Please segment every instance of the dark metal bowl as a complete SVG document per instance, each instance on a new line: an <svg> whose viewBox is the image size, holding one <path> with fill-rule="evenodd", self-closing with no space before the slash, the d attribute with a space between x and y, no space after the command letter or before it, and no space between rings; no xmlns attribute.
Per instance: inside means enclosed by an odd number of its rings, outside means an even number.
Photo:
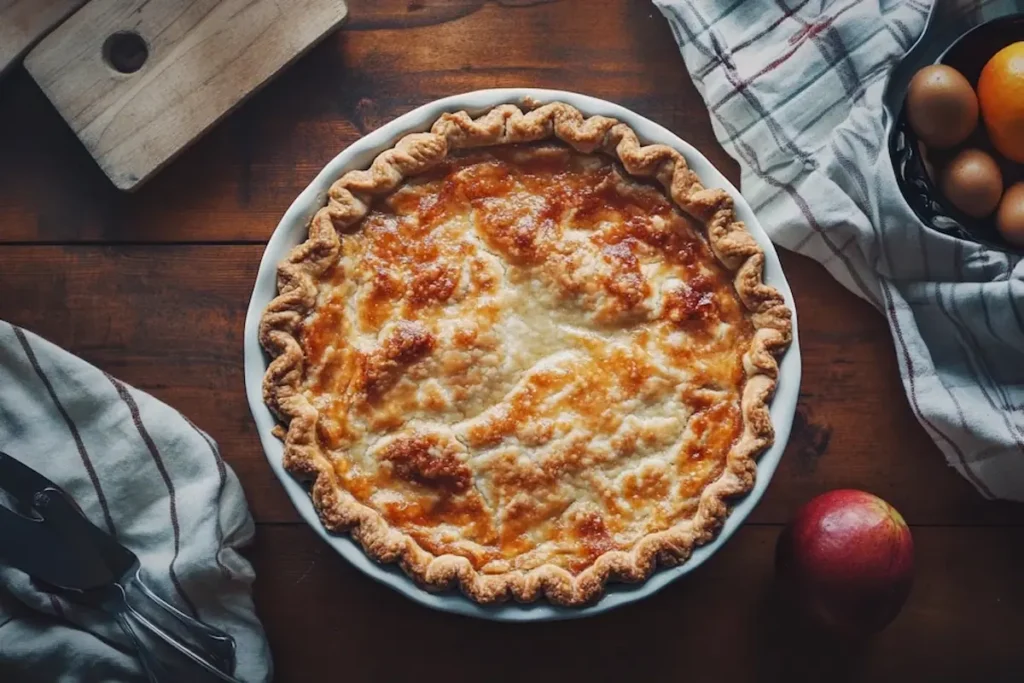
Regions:
<svg viewBox="0 0 1024 683"><path fill-rule="evenodd" d="M962 239L979 243L991 248L1014 252L1023 250L1006 242L995 228L994 215L983 219L976 219L966 215L948 202L926 168L926 162L939 169L953 153L926 150L909 125L905 107L902 103L889 136L889 151L900 190L913 211L930 228ZM998 18L976 26L956 38L932 63L949 65L961 72L974 88L984 66L993 55L1008 44L1024 39L1024 14L1016 14ZM958 149L966 146L979 148L992 154L1000 165L1005 188L1024 178L1024 169L1019 165L1003 159L992 147L982 124ZM900 95L902 101L906 94L905 85Z"/></svg>

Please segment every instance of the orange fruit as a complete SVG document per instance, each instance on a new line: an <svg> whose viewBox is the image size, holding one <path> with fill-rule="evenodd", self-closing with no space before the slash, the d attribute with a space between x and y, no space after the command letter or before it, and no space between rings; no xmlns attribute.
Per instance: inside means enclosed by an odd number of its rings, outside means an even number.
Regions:
<svg viewBox="0 0 1024 683"><path fill-rule="evenodd" d="M1002 155L1015 162L1024 162L1024 40L1007 46L995 54L983 68L978 83L977 90L981 112L990 139L995 147Z"/></svg>

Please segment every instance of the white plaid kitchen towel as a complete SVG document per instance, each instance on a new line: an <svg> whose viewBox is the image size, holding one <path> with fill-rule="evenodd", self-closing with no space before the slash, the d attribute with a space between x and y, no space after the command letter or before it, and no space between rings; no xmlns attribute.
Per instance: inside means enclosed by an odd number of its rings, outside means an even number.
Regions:
<svg viewBox="0 0 1024 683"><path fill-rule="evenodd" d="M986 497L1024 500L1024 267L1021 258L950 237L924 227L901 198L887 150L882 96L891 70L921 34L933 5L921 0L653 0L669 22L691 76L707 104L714 130L725 150L741 164L743 193L775 243L820 261L838 281L887 315L905 388L914 413L953 466ZM944 21L956 22L963 30L986 19L1020 9L1017 3L938 0Z"/></svg>
<svg viewBox="0 0 1024 683"><path fill-rule="evenodd" d="M148 586L178 608L234 636L238 661L235 676L246 683L263 683L271 678L270 652L251 599L252 567L236 550L252 539L254 527L240 484L220 456L215 443L180 413L27 331L0 321L0 449L54 481L73 497L92 522L112 534L139 557ZM38 590L26 574L0 564L0 681L23 683L94 683L146 681L130 643L111 617Z"/></svg>

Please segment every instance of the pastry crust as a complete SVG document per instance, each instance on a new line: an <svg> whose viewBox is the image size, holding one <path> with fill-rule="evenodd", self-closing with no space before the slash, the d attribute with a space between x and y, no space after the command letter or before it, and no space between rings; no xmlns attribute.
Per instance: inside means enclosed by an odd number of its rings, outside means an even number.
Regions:
<svg viewBox="0 0 1024 683"><path fill-rule="evenodd" d="M349 171L331 186L326 206L317 211L310 224L308 240L294 249L278 269L278 296L268 305L260 325L260 342L272 358L264 379L264 400L286 426L284 465L295 476L312 480L312 499L326 528L348 532L379 562L398 562L407 573L430 590L457 585L474 600L487 604L511 598L528 602L543 597L562 605L581 605L600 597L608 580L643 581L660 565L684 563L694 547L710 540L728 514L727 499L748 492L754 484L757 455L772 443L774 434L768 408L778 375L777 359L791 341L791 314L778 291L763 282L764 253L742 223L735 218L732 200L724 190L705 188L679 152L662 144L642 146L630 126L602 116L585 117L572 106L557 102L540 106L528 101L526 112L511 104L497 106L475 120L464 112L441 115L428 133L409 134L376 158L368 170ZM302 390L308 362L301 338L304 324L318 306L318 284L339 261L346 232L357 229L376 199L395 192L405 180L427 172L459 150L545 141L554 138L580 153L605 155L619 162L630 176L658 182L678 208L704 225L706 241L717 260L733 275L734 290L752 327L748 348L742 359L743 381L739 405L742 424L718 476L702 489L695 512L688 519L640 538L627 549L611 548L596 555L577 572L548 560L537 566L473 562L464 553L432 552L345 488L317 433L322 410ZM464 446L420 442L435 436L414 434L406 440L382 443L375 454L399 477L460 494L472 486L472 475L458 451ZM379 349L368 355L360 380L365 391L387 385L395 368L429 354L435 341L414 323L400 323L391 329Z"/></svg>

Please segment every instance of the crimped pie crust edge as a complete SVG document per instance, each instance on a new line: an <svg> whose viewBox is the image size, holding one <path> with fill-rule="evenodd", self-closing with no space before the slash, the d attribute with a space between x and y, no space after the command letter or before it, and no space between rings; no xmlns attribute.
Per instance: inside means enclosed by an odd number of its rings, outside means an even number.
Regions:
<svg viewBox="0 0 1024 683"><path fill-rule="evenodd" d="M559 605L583 605L602 595L607 580L643 581L660 565L682 564L695 547L711 540L729 512L726 499L749 492L755 482L756 456L773 442L774 434L768 407L778 376L777 359L791 342L793 320L780 292L763 282L764 252L734 214L732 199L724 189L706 189L678 151L662 143L643 146L630 126L600 115L585 118L577 108L559 101L541 105L526 100L527 112L512 104L498 105L474 120L465 112L442 114L427 133L410 133L376 157L368 170L348 171L329 188L327 204L311 218L308 240L294 248L277 269L278 294L265 309L259 328L259 342L272 358L263 380L263 400L287 427L284 437L284 466L292 475L313 481L312 500L324 525L332 531L349 531L371 557L381 562L398 562L407 573L427 588L438 590L457 584L468 596L483 604L513 598L524 602L544 597ZM315 308L318 277L335 262L342 242L338 232L359 222L369 210L374 197L393 192L405 178L421 173L447 156L450 150L538 141L554 137L583 153L601 152L619 160L630 175L658 180L678 207L704 224L711 251L734 275L734 285L755 329L744 363L747 378L740 403L744 430L727 457L725 472L702 491L697 511L691 519L641 539L628 551L608 551L578 575L551 564L499 574L480 573L465 557L449 554L436 556L423 549L407 534L390 526L379 513L358 501L337 484L333 467L318 445L316 434L317 410L300 391L305 359L298 337L304 318Z"/></svg>

